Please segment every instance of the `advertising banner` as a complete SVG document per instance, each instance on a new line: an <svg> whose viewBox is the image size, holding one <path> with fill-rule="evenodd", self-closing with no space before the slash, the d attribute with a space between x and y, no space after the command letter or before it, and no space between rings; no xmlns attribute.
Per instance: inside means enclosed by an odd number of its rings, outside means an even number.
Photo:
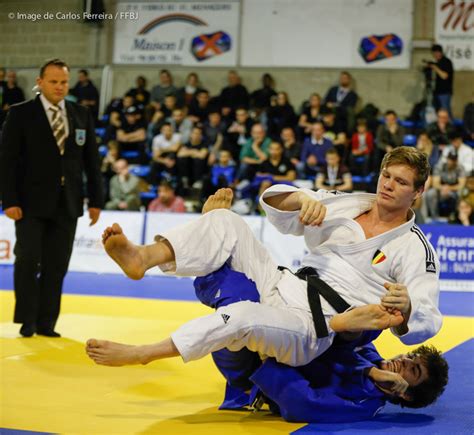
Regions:
<svg viewBox="0 0 474 435"><path fill-rule="evenodd" d="M123 17L127 13L130 19L117 21L114 33L114 48L113 63L118 64L160 64L192 66L235 66L237 62L240 3L236 1L185 1L133 2L119 1L117 5L117 14Z"/></svg>
<svg viewBox="0 0 474 435"><path fill-rule="evenodd" d="M446 56L452 61L455 70L474 70L474 0L436 0L435 27L435 38L436 42L442 45Z"/></svg>

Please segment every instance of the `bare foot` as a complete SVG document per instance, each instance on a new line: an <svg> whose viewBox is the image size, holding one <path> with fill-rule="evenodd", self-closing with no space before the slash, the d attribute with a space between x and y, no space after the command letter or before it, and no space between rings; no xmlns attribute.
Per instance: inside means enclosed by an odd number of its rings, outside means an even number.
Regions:
<svg viewBox="0 0 474 435"><path fill-rule="evenodd" d="M232 189L228 188L221 188L213 195L209 196L204 205L202 211L202 215L210 211L217 209L230 209L232 203L233 197L233 193Z"/></svg>
<svg viewBox="0 0 474 435"><path fill-rule="evenodd" d="M381 330L400 325L403 321L403 315L398 311L391 312L382 306L373 304L355 308L342 314L335 315L331 320L330 323L331 328L336 332L342 332L346 331L353 332L368 330Z"/></svg>
<svg viewBox="0 0 474 435"><path fill-rule="evenodd" d="M146 270L145 265L143 249L130 242L123 233L122 229L118 224L114 223L111 227L107 227L102 235L102 239L105 249L108 254L121 268L128 277L135 280L141 279L144 275Z"/></svg>
<svg viewBox="0 0 474 435"><path fill-rule="evenodd" d="M86 352L91 359L96 363L102 365L115 366L142 364L141 357L140 348L139 346L127 345L103 340L89 339L86 344Z"/></svg>

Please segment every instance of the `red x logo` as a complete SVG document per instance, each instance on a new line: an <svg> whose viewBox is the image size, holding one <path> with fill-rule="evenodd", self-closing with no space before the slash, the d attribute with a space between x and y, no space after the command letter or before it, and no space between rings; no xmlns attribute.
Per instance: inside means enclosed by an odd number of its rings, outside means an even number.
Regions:
<svg viewBox="0 0 474 435"><path fill-rule="evenodd" d="M380 53L384 55L384 57L388 58L393 56L389 49L385 46L393 39L393 35L389 34L391 35L387 35L380 40L373 36L369 37L369 41L374 45L374 47L371 52L367 56L367 61L371 61L375 59L378 55Z"/></svg>
<svg viewBox="0 0 474 435"><path fill-rule="evenodd" d="M200 38L204 45L196 54L199 58L200 57L206 56L205 55L208 50L212 50L215 54L221 54L222 52L220 48L216 45L217 41L221 38L222 34L223 33L219 32L209 37L205 35L201 35Z"/></svg>

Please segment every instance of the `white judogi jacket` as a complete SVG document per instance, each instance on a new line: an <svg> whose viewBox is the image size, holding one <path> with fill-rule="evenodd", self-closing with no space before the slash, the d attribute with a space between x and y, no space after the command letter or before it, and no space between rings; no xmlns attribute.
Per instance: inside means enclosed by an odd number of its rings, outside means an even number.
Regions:
<svg viewBox="0 0 474 435"><path fill-rule="evenodd" d="M372 207L376 195L365 193L343 194L334 194L324 190L316 192L285 185L274 185L265 191L260 200L269 220L282 234L303 235L310 252L303 260L303 266L311 266L317 269L320 277L336 290L350 305L357 306L368 304L379 304L381 299L387 292L383 285L387 282L404 284L407 288L411 299L411 313L408 324L409 332L398 338L407 345L421 343L435 335L442 326L442 316L438 309L440 264L435 251L422 232L414 223L414 213L409 221L398 227L375 237L366 240L363 228L353 219ZM325 220L319 227L303 226L298 219L299 211L280 211L263 202L265 198L279 194L292 192L301 190L323 203L327 208Z"/></svg>

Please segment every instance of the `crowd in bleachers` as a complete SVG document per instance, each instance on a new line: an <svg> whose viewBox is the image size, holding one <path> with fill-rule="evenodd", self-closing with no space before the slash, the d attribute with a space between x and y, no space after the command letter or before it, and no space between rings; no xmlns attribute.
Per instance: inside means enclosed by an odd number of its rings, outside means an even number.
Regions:
<svg viewBox="0 0 474 435"><path fill-rule="evenodd" d="M233 187L237 200L236 211L243 213L259 213L258 195L272 183L285 183L317 189L338 190L348 192L356 190L374 191L380 163L386 153L399 146L416 146L427 154L433 170L422 202L416 205L418 222L446 220L464 224L473 221L474 195L473 161L474 129L474 100L465 106L463 120L451 119L447 109L438 109L436 122L425 125L423 117L402 120L393 109L385 108L383 114L370 102L362 108L349 72L341 72L338 84L322 93L308 92L308 99L299 106L292 105L286 91L279 91L271 74L263 74L260 89L248 90L235 70L227 73L228 84L217 95L211 95L198 74L190 72L182 86L177 86L170 71L160 70L158 84L149 88L145 77L137 77L135 85L122 96L110 101L103 115L98 118L96 131L102 159L102 170L107 197L106 208L112 210L138 210L144 206L153 211L198 211L203 201L220 187ZM71 90L71 98L89 107L97 116L99 94L84 70L80 70L78 83ZM4 92L2 101L5 111L12 102L6 101ZM11 88L11 84L5 84L4 89Z"/></svg>

